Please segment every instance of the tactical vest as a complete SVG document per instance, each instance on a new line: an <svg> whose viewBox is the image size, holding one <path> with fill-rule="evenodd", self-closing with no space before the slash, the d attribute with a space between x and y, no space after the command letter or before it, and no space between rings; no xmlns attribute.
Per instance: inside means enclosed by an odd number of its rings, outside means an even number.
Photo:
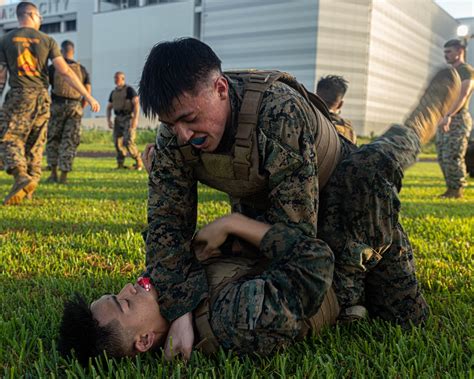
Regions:
<svg viewBox="0 0 474 379"><path fill-rule="evenodd" d="M357 139L354 130L350 121L345 120L336 114L332 113L331 114L331 120L335 126L338 133L354 144L356 144Z"/></svg>
<svg viewBox="0 0 474 379"><path fill-rule="evenodd" d="M253 259L242 257L230 257L222 256L222 257L210 259L202 263L208 279L209 293L209 297L201 302L194 312L194 316L198 340L195 348L200 350L207 355L213 354L217 352L219 348L219 343L212 330L210 323L211 316L210 309L210 303L212 303L224 286L245 276L252 276L257 275L263 272L268 264L268 261L257 261ZM323 326L335 324L340 311L339 305L333 288L331 287L326 294L319 310L315 315L304 321L304 325L299 335L299 339L304 338L310 330L316 333L320 331Z"/></svg>
<svg viewBox="0 0 474 379"><path fill-rule="evenodd" d="M54 75L54 86L52 91L54 95L65 98L69 99L80 100L82 95L69 84L65 80L62 75L59 74L57 70L55 70ZM81 83L82 83L84 79L80 64L77 62L72 63L68 63L69 67L73 70L78 77Z"/></svg>
<svg viewBox="0 0 474 379"><path fill-rule="evenodd" d="M292 75L278 71L262 71L251 70L247 71L225 72L232 79L242 78L244 83L244 93L240 110L238 116L238 124L231 155L208 153L202 152L190 145L179 148L186 163L192 167L196 179L209 186L229 194L232 200L233 209L238 210L237 205L244 205L263 210L268 207L268 194L267 177L259 172L259 155L256 128L264 92L276 81L283 82L297 91L305 98L312 109L317 120L315 136L315 143L317 154L319 189L323 188L340 159L341 155L341 143L335 129L330 120L329 112L323 100L316 95L308 91Z"/></svg>
<svg viewBox="0 0 474 379"><path fill-rule="evenodd" d="M128 86L126 85L119 89L117 87L112 93L112 105L115 113L119 112L120 113L131 113L133 109L133 106L131 100L126 98L127 94L127 90Z"/></svg>

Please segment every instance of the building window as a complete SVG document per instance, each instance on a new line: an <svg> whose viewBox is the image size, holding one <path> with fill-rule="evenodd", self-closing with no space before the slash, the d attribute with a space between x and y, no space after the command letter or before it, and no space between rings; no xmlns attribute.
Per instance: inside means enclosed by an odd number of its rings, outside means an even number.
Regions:
<svg viewBox="0 0 474 379"><path fill-rule="evenodd" d="M77 29L76 20L69 20L65 22L65 32L67 32L76 31Z"/></svg>
<svg viewBox="0 0 474 379"><path fill-rule="evenodd" d="M42 24L40 28L41 31L47 34L60 33L61 31L61 23L59 22L52 22L54 23L50 23Z"/></svg>

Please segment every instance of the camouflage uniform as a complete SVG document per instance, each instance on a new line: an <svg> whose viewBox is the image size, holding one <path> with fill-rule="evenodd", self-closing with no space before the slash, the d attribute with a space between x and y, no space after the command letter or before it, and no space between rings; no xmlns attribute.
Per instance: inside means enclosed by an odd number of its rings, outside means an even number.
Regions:
<svg viewBox="0 0 474 379"><path fill-rule="evenodd" d="M41 176L41 165L43 150L46 139L48 121L50 116L50 98L46 89L30 88L13 88L7 93L8 98L3 107L6 121L3 131L0 146L7 172L12 172L12 168L18 168L27 172L34 180L39 181Z"/></svg>
<svg viewBox="0 0 474 379"><path fill-rule="evenodd" d="M49 68L49 76L52 89L52 97L51 118L48 128L48 135L46 149L47 162L50 167L58 167L61 172L70 172L72 169L73 161L80 141L81 121L83 113L82 98L81 94L68 85L64 80L56 71L52 64ZM90 84L89 74L84 67L77 62L71 59L65 58L66 62L76 74L85 87Z"/></svg>
<svg viewBox="0 0 474 379"><path fill-rule="evenodd" d="M351 121L342 118L340 115L333 112L330 112L331 120L335 126L339 134L343 136L354 144L356 144L357 140L357 138L351 122Z"/></svg>
<svg viewBox="0 0 474 379"><path fill-rule="evenodd" d="M19 172L30 175L33 181L39 181L41 174L41 162L44 144L46 139L47 125L50 114L50 99L47 90L48 84L47 61L61 56L58 46L54 39L39 31L25 27L12 30L0 38L0 64L4 64L8 67L10 91L7 93L3 108L4 114L2 137L0 139L0 146L7 172L14 174Z"/></svg>
<svg viewBox="0 0 474 379"><path fill-rule="evenodd" d="M138 149L135 142L136 136L136 129L131 127L131 114L127 115L119 115L115 114L113 134L114 142L117 154L116 157L118 163L123 163L128 152L134 160L138 160L140 158Z"/></svg>
<svg viewBox="0 0 474 379"><path fill-rule="evenodd" d="M76 101L67 103L58 103L53 101L51 109L51 118L48 129L48 141L46 147L47 162L50 167L58 166L59 170L69 173L72 169L73 160L80 142L81 122L83 111L82 105L80 101Z"/></svg>
<svg viewBox="0 0 474 379"><path fill-rule="evenodd" d="M446 133L439 129L436 138L436 145L438 160L446 182L448 189L457 189L467 187L465 157L467 149L469 136L472 128L472 119L469 113L469 97L460 111L453 116L451 122L449 131ZM462 81L467 80L474 80L474 69L469 65L463 64L456 68L460 76Z"/></svg>
<svg viewBox="0 0 474 379"><path fill-rule="evenodd" d="M276 347L286 345L302 332L303 320L317 311L332 280L334 260L330 246L316 235L320 197L318 186L318 167L315 161L314 131L318 120L303 97L287 85L277 82L265 92L258 117L257 130L260 170L266 173L268 206L263 211L249 204L240 209L240 213L272 225L259 246L262 255L269 260L269 266L262 274L232 282L225 286L211 303L211 326L221 345L239 352L252 352L267 354ZM144 275L151 278L159 293L160 311L170 321L196 308L200 302L209 296L205 272L190 250L190 244L196 225L197 201L197 182L190 167L185 165L177 147L176 139L163 124L157 139L157 148L150 173L148 215L149 229L146 236L147 268ZM386 255L372 281L380 283L379 274L384 271L386 290L378 301L373 300L372 315L395 321L421 321L425 316L427 307L419 291L414 272L411 248L397 221L392 227L378 226L379 218L366 220L376 224L371 227L387 234L380 237L382 241L393 241L387 248L391 253ZM376 192L361 193L358 186L349 189L341 173L325 187L325 194L340 190L340 201L365 200L366 204L384 192L389 199L397 197L392 185L398 179L387 169L387 179L379 175ZM238 112L243 94L242 83L230 81L230 95L232 110L232 122L226 126L223 138L215 152L227 152L231 147L235 136ZM371 171L373 177L380 165L370 157L372 150L365 148L357 157L366 164L366 171L354 179L354 183L363 182ZM328 204L319 218L319 226L336 221L331 212L333 206L327 197ZM397 142L414 156L419 145L412 146L409 136ZM344 140L342 144L342 157L350 157L355 147ZM344 232L349 240L353 229L357 232L357 217L353 217ZM396 160L390 167L399 167L404 156L393 156L392 149L385 154ZM383 210L396 221L399 209L390 207ZM372 149L384 154L385 143L372 143ZM357 234L359 244L378 242ZM323 230L339 232L338 225L330 225ZM342 173L349 166L341 163L335 171ZM387 207L392 203L388 200L373 205ZM337 252L338 258L343 253L354 254L353 249ZM370 217L381 209L373 209L365 214ZM398 296L395 300L383 296Z"/></svg>
<svg viewBox="0 0 474 379"><path fill-rule="evenodd" d="M474 129L472 129L471 132L469 140L465 158L465 162L467 170L470 176L474 178Z"/></svg>
<svg viewBox="0 0 474 379"><path fill-rule="evenodd" d="M115 116L114 120L113 137L116 150L116 158L119 165L123 164L128 152L133 159L138 162L141 159L136 144L135 145L136 132L135 128L131 128L131 124L133 109L132 99L138 95L132 87L126 85L121 88L115 88L111 93L109 97L109 103L111 103L113 107Z"/></svg>

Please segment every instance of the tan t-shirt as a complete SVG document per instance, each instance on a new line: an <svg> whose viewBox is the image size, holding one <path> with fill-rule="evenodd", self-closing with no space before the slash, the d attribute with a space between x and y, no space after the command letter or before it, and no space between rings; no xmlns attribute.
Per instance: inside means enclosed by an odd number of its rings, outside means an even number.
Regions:
<svg viewBox="0 0 474 379"><path fill-rule="evenodd" d="M468 64L464 63L460 65L456 68L460 76L461 80L461 81L468 80L474 80L474 71L473 67ZM471 96L472 96L472 91L471 93L466 100L461 110L466 109L468 109Z"/></svg>
<svg viewBox="0 0 474 379"><path fill-rule="evenodd" d="M11 88L47 88L49 84L47 67L48 59L52 60L57 57L61 56L59 46L53 38L42 32L28 27L21 27L13 30L0 38L0 64L6 65L9 73L9 84Z"/></svg>

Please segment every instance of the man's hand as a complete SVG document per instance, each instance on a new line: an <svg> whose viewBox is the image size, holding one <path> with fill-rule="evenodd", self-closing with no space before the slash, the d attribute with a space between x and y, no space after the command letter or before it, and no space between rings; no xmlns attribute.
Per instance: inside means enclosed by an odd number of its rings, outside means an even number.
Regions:
<svg viewBox="0 0 474 379"><path fill-rule="evenodd" d="M170 360L181 353L183 359L187 360L190 358L194 341L194 333L192 319L192 313L188 312L171 323L166 340L164 352L166 360Z"/></svg>
<svg viewBox="0 0 474 379"><path fill-rule="evenodd" d="M107 124L109 129L113 129L113 124L111 119L107 119Z"/></svg>
<svg viewBox="0 0 474 379"><path fill-rule="evenodd" d="M438 124L438 127L445 133L449 132L452 118L450 115L446 115Z"/></svg>
<svg viewBox="0 0 474 379"><path fill-rule="evenodd" d="M198 260L201 261L217 256L221 254L219 248L226 240L230 232L230 225L233 215L229 215L217 219L204 227L195 235L193 242L193 246L195 254Z"/></svg>
<svg viewBox="0 0 474 379"><path fill-rule="evenodd" d="M142 153L142 160L145 168L148 174L150 174L151 170L152 162L155 149L154 148L154 144L147 144L143 152Z"/></svg>
<svg viewBox="0 0 474 379"><path fill-rule="evenodd" d="M89 96L86 100L89 104L93 112L99 112L100 110L100 105L97 101L96 99L91 96Z"/></svg>

